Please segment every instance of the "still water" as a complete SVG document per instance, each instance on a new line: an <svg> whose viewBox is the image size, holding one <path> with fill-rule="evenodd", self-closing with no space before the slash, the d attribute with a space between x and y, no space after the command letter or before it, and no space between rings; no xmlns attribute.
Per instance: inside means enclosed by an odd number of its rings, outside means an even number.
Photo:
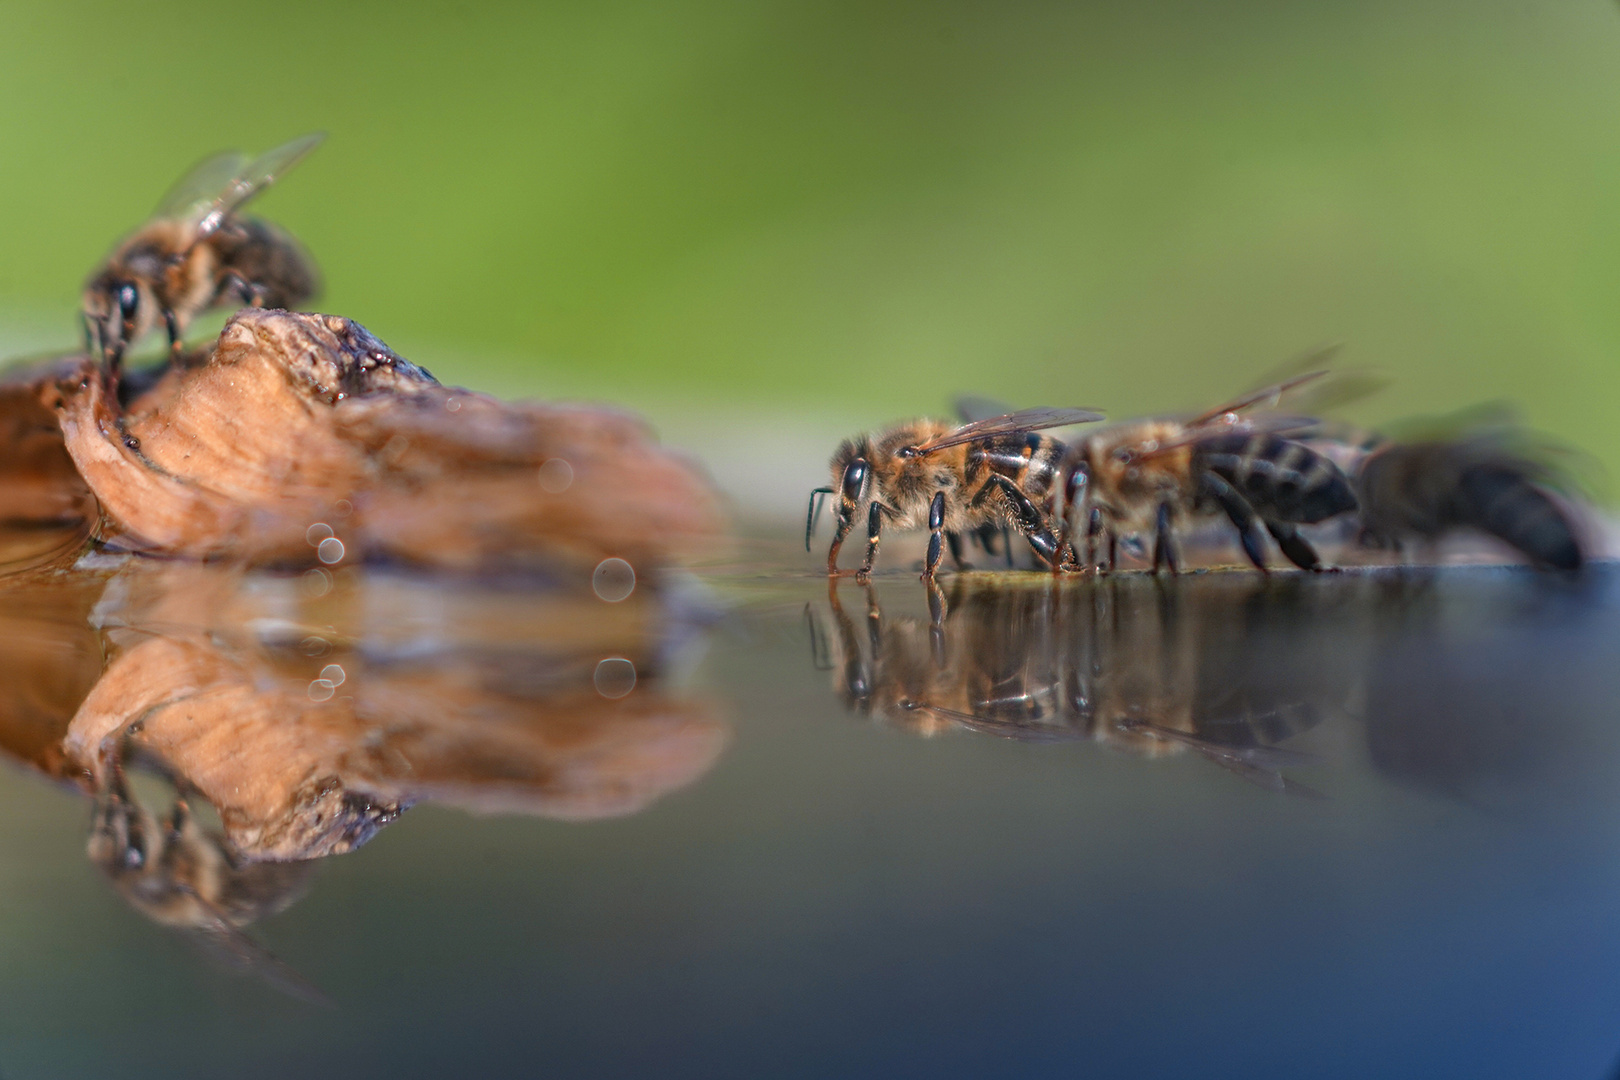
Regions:
<svg viewBox="0 0 1620 1080"><path fill-rule="evenodd" d="M1609 1077L1620 1051L1620 578L1605 564L1573 583L1488 567L1298 575L1207 574L1051 583L1036 575L961 575L931 594L909 573L837 587L793 569L651 584L612 604L583 582L439 581L360 571L294 576L111 560L64 573L15 575L0 596L0 815L0 1077L589 1076Z"/></svg>

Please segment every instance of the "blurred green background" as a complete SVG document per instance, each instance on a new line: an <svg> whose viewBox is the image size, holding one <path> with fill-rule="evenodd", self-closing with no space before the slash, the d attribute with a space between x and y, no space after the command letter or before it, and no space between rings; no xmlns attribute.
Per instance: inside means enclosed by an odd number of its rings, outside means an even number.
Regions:
<svg viewBox="0 0 1620 1080"><path fill-rule="evenodd" d="M1373 420L1505 397L1522 401L1530 421L1620 466L1620 303L1620 10L1605 0L1339 3L886 3L609 0L551 4L281 3L262 9L195 3L9 3L0 8L0 319L9 350L74 342L76 290L88 270L195 159L228 145L258 151L314 128L330 141L256 206L303 238L327 274L323 309L351 316L445 379L505 393L605 396L649 411L674 441L783 468L795 502L842 430L940 408L951 393L970 389L1022 403L1087 404L1123 414L1209 404L1309 346L1342 339L1345 364L1381 366L1398 380L1359 414Z"/></svg>

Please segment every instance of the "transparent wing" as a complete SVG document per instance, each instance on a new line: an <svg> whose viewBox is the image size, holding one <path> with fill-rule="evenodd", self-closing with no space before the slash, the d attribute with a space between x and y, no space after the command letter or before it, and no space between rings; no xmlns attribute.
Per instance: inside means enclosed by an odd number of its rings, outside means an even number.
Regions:
<svg viewBox="0 0 1620 1080"><path fill-rule="evenodd" d="M222 192L226 190L245 169L250 159L242 151L232 150L216 154L198 163L175 183L163 197L153 215L153 219L180 220L194 224L216 204Z"/></svg>
<svg viewBox="0 0 1620 1080"><path fill-rule="evenodd" d="M953 401L954 410L959 420L965 423L978 422L1009 414L1015 411L997 399L975 395L959 395Z"/></svg>
<svg viewBox="0 0 1620 1080"><path fill-rule="evenodd" d="M1103 419L1103 414L1093 410L1074 408L1052 408L1042 407L993 417L966 424L945 435L911 448L918 453L927 453L997 435L1005 435L1093 422Z"/></svg>
<svg viewBox="0 0 1620 1080"><path fill-rule="evenodd" d="M1276 408L1285 394L1301 386L1327 376L1329 372L1325 369L1310 372L1259 389L1200 414L1187 422L1189 427L1197 427L1210 423L1226 415L1239 413L1258 406Z"/></svg>
<svg viewBox="0 0 1620 1080"><path fill-rule="evenodd" d="M285 994L314 1005L330 1008L334 1005L316 986L232 923L220 912L192 890L186 889L203 913L201 921L187 932L192 942L229 968L250 973Z"/></svg>
<svg viewBox="0 0 1620 1080"><path fill-rule="evenodd" d="M183 222L192 232L194 241L203 239L218 229L227 217L285 174L324 140L325 134L318 132L303 136L250 160L241 151L227 151L199 163L166 195L155 217Z"/></svg>

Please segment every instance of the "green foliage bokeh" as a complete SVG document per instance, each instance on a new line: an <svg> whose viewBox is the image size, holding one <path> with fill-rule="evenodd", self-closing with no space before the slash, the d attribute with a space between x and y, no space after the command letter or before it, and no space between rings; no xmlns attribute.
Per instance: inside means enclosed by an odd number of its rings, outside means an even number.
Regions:
<svg viewBox="0 0 1620 1080"><path fill-rule="evenodd" d="M446 379L512 393L589 393L663 411L702 406L827 415L855 424L937 409L956 390L1129 413L1206 404L1309 346L1342 339L1346 363L1383 367L1398 381L1362 413L1373 420L1506 397L1523 403L1530 421L1620 466L1615 410L1620 323L1620 11L1607 2L1121 3L860 3L789 0L452 5L287 2L264 8L70 1L4 5L0 50L0 310L73 341L76 291L87 270L193 160L228 145L259 151L309 129L327 129L330 141L257 206L306 241L328 277L322 308L351 316Z"/></svg>

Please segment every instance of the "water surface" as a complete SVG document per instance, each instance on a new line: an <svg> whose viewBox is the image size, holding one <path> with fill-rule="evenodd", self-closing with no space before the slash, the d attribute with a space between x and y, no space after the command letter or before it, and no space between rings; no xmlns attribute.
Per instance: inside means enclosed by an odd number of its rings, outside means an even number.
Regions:
<svg viewBox="0 0 1620 1080"><path fill-rule="evenodd" d="M433 581L351 570L328 580L132 563L12 580L0 618L4 741L15 766L0 773L0 1076L571 1075L1606 1076L1620 1051L1619 577L1605 564L1573 584L1500 568L1118 579L1052 584L1038 575L961 575L932 595L909 573L882 577L871 590L783 571L644 587L617 605L562 584ZM188 857L137 866L106 857L110 820L173 831L176 791L189 791ZM267 878L243 864L200 871L223 829L239 843L319 855Z"/></svg>

